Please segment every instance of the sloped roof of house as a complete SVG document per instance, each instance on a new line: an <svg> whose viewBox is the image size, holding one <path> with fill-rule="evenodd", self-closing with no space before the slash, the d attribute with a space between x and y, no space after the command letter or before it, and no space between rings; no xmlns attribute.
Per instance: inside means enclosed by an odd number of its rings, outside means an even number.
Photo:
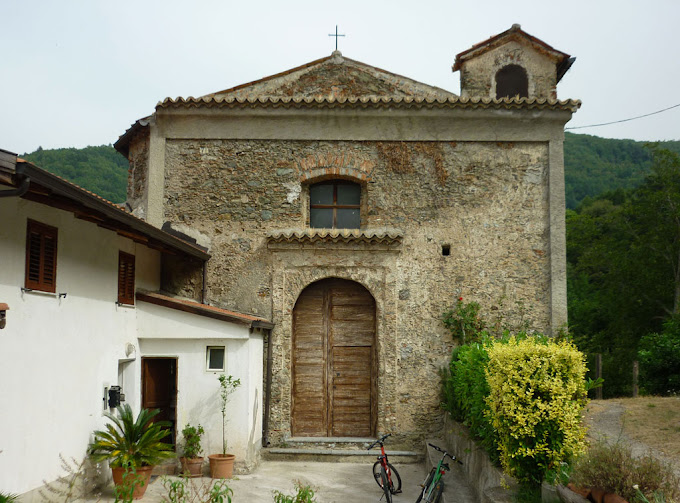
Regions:
<svg viewBox="0 0 680 503"><path fill-rule="evenodd" d="M28 186L20 196L25 199L73 213L77 218L92 222L99 226L113 231L123 236L165 253L186 255L204 261L209 259L210 255L205 248L159 229L134 215L123 207L105 199L62 178L38 167L29 162L14 156L16 165L0 166L5 174L4 180L8 181L13 179L15 185Z"/></svg>
<svg viewBox="0 0 680 503"><path fill-rule="evenodd" d="M135 299L145 302L173 309L219 320L237 323L247 325L253 328L273 329L274 324L260 317L239 313L225 309L181 298L173 297L156 292L142 291L137 291Z"/></svg>

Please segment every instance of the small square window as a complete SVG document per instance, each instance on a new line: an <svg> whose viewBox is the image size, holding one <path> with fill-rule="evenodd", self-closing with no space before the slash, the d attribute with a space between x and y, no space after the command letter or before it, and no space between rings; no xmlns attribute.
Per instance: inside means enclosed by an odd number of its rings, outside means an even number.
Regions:
<svg viewBox="0 0 680 503"><path fill-rule="evenodd" d="M207 371L225 371L225 346L211 346L207 347L206 356Z"/></svg>

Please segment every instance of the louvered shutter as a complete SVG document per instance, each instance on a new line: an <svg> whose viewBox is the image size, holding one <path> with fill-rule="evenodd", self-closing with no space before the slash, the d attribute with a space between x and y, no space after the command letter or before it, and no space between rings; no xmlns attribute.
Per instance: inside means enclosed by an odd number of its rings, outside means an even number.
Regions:
<svg viewBox="0 0 680 503"><path fill-rule="evenodd" d="M58 230L55 228L29 219L27 227L26 264L26 270L25 287L29 289L38 290L55 293L56 289L57 245Z"/></svg>
<svg viewBox="0 0 680 503"><path fill-rule="evenodd" d="M118 302L124 304L134 305L135 281L135 256L121 251L119 254L118 279Z"/></svg>

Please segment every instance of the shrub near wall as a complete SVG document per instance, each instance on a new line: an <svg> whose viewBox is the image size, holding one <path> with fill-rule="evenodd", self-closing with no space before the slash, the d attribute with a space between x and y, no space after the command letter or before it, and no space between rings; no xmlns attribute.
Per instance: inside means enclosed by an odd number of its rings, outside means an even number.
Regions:
<svg viewBox="0 0 680 503"><path fill-rule="evenodd" d="M490 392L485 373L489 358L486 348L492 343L493 339L487 334L480 334L481 342L475 342L457 347L453 351L448 371L444 373L442 381L443 391L443 408L448 411L453 419L468 426L473 437L478 440L489 455L492 462L496 464L499 462L496 433L491 423L487 401Z"/></svg>
<svg viewBox="0 0 680 503"><path fill-rule="evenodd" d="M585 450L585 431L581 424L581 412L586 403L585 376L586 369L584 357L571 343L565 341L555 342L544 337L512 337L504 341L496 341L487 348L489 359L486 369L486 378L490 391L487 401L491 421L497 435L500 460L505 472L513 476L525 487L538 487L545 478L550 479L561 471L563 464L569 463L579 454Z"/></svg>

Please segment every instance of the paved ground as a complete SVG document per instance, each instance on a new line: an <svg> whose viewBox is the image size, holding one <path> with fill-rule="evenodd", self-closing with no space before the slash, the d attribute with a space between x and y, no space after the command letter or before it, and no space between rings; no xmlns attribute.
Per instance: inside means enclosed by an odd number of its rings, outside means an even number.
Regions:
<svg viewBox="0 0 680 503"><path fill-rule="evenodd" d="M324 503L380 502L382 494L372 476L372 464L354 463L263 461L252 474L235 476L228 484L233 490L233 503L250 502L273 502L273 491L278 490L288 495L294 494L293 481L298 480L317 489L316 502ZM425 470L423 464L403 464L395 467L401 476L403 493L393 496L394 503L413 503L419 494L420 486L425 476ZM162 501L167 492L164 488L160 476L151 482L144 497L141 501L150 503ZM202 485L206 486L212 482L210 478L190 479L200 491ZM101 501L114 501L112 490L110 488L97 498Z"/></svg>

